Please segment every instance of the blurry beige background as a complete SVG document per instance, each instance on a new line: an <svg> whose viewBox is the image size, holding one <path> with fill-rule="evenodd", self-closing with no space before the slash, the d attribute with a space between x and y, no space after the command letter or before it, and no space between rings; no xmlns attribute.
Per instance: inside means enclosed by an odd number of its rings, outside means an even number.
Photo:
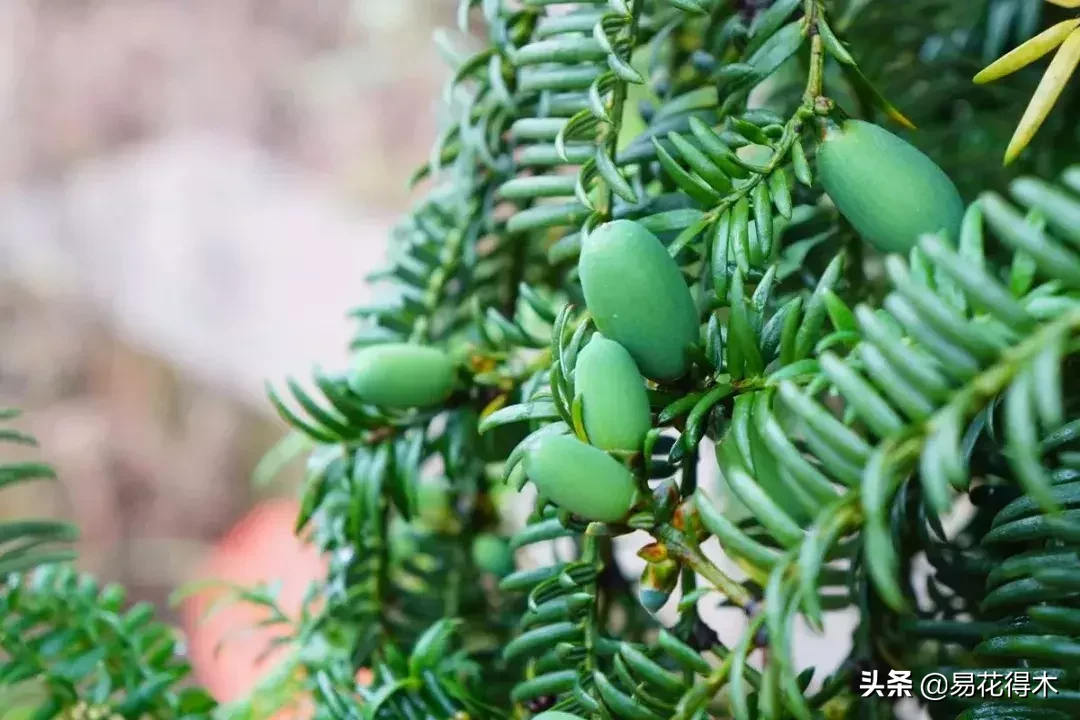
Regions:
<svg viewBox="0 0 1080 720"><path fill-rule="evenodd" d="M409 202L403 181L435 136L434 113L445 72L430 41L433 27L449 23L452 3L429 0L0 0L0 403L26 408L25 426L40 437L42 452L62 472L62 487L3 494L3 514L54 513L71 516L83 529L82 565L96 574L130 584L139 597L162 602L198 555L255 501L249 478L255 461L282 432L265 399L262 382L343 360L350 327L344 312L365 299L364 275L381 263L387 226Z"/></svg>
<svg viewBox="0 0 1080 720"><path fill-rule="evenodd" d="M43 456L59 468L62 484L0 495L3 515L55 514L72 518L83 530L80 565L105 579L127 583L134 597L162 604L232 525L265 495L282 494L296 478L296 467L269 490L252 488L253 466L284 430L264 398L263 382L343 361L350 328L344 313L370 295L362 277L382 263L388 226L409 204L404 178L426 155L436 131L438 100L447 74L430 39L434 28L452 24L452 0L0 0L0 403L26 408L25 427L40 436ZM803 664L844 653L850 618L836 618L838 637L803 636L798 653ZM738 620L720 621L725 641L738 637ZM641 538L633 537L624 548L631 568Z"/></svg>

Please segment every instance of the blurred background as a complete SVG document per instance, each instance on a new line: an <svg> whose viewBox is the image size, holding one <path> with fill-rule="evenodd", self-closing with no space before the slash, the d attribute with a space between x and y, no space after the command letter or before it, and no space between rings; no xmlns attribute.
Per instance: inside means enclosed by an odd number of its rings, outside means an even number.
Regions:
<svg viewBox="0 0 1080 720"><path fill-rule="evenodd" d="M56 465L62 483L4 492L3 516L65 516L81 527L80 567L130 588L132 599L155 601L167 619L190 626L191 615L168 607L168 594L199 574L224 574L246 582L283 574L301 588L318 564L295 548L290 486L302 468L291 468L270 487L252 487L252 468L285 431L265 398L264 383L344 360L349 328L345 311L366 298L364 275L382 264L388 227L407 205L406 176L429 152L445 70L430 39L434 27L451 25L453 2L442 0L1 0L0 5L0 403L26 409L20 427L39 436L41 457ZM225 696L246 679L232 666L206 679ZM194 660L207 663L208 641L192 636Z"/></svg>

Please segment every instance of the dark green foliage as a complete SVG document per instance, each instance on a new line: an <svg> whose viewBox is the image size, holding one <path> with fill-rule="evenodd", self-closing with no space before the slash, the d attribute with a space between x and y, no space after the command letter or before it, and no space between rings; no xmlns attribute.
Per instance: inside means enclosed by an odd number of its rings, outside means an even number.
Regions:
<svg viewBox="0 0 1080 720"><path fill-rule="evenodd" d="M217 704L203 689L182 687L191 669L180 655L180 639L174 629L153 620L153 607L141 603L125 609L125 592L118 586L100 587L93 579L63 566L51 566L22 577L11 576L0 593L0 646L6 659L0 666L0 684L7 688L25 687L28 707L37 711L32 718L52 718L81 704L104 708L120 718L166 717L187 720L206 717Z"/></svg>
<svg viewBox="0 0 1080 720"><path fill-rule="evenodd" d="M374 402L358 367L342 375L315 373L316 394L290 381L290 400L271 394L284 419L314 443L297 527L327 555L330 569L298 621L275 614L291 659L247 701L222 710L221 718L256 720L298 696L312 700L317 718L682 720L894 717L897 697L864 697L856 688L865 671L955 674L975 670L1045 672L1058 681L1056 696L957 698L927 706L932 718L1076 717L1080 701L1080 464L1077 365L1080 331L1080 172L1068 98L1023 158L1033 175L1014 180L996 166L1030 86L974 87L975 70L1051 21L1027 1L597 0L555 14L550 0L461 1L458 24L484 39L483 49L455 61L448 123L416 181L433 181L425 197L394 233L387 306L356 309L355 350L393 343L438 348L454 365L430 393ZM815 163L823 129L847 115L888 125L936 160L957 183L968 204L959 228L905 240L902 255L880 255L822 192ZM796 666L792 647L797 619L821 631L829 614L848 608L860 616L849 657L838 667ZM610 380L636 384L648 376L649 427L605 404L603 422L633 421L626 443L590 435ZM640 579L619 565L612 540L638 530L649 536ZM506 536L503 510L530 481L541 491L524 527ZM727 645L698 613L708 603L742 615L747 626ZM723 476L721 492L698 487L697 469L707 439ZM628 351L618 363L582 354L599 332ZM890 217L896 196L866 191L863 215ZM666 627L653 614L674 602L677 621ZM274 608L272 598L252 591L244 599Z"/></svg>
<svg viewBox="0 0 1080 720"><path fill-rule="evenodd" d="M125 592L118 586L101 587L92 579L63 565L75 556L68 545L78 537L74 527L48 519L0 522L0 541L5 545L0 555L0 710L27 710L29 718L51 718L81 708L97 708L119 718L163 717L192 719L205 718L217 703L201 689L180 687L191 670L181 656L180 640L174 628L152 621L153 609L145 604L124 608ZM28 481L53 480L57 476L51 467L38 461L0 463L0 490ZM37 445L32 437L6 427L0 430L0 441L25 446ZM17 411L2 410L0 420L16 419Z"/></svg>

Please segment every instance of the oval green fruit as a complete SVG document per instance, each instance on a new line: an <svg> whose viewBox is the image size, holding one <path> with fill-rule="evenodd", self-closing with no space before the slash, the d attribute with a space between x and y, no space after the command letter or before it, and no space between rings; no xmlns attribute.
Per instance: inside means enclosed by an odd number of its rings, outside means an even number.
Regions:
<svg viewBox="0 0 1080 720"><path fill-rule="evenodd" d="M932 160L907 142L877 125L857 120L848 120L841 125L828 127L817 154L817 168L823 187L836 206L862 237L883 252L905 253L915 245L922 234L944 232L956 242L964 212L963 200L953 182Z"/></svg>
<svg viewBox="0 0 1080 720"><path fill-rule="evenodd" d="M455 380L454 366L449 357L437 348L405 343L388 343L367 347L357 353L348 380L349 387L366 403L392 408L433 407L447 400L453 389Z"/></svg>
<svg viewBox="0 0 1080 720"><path fill-rule="evenodd" d="M508 542L503 538L490 533L480 533L473 540L471 554L474 564L482 571L502 578L514 571L515 567L514 554Z"/></svg>
<svg viewBox="0 0 1080 720"><path fill-rule="evenodd" d="M602 450L583 443L573 437L556 435L542 438L526 455L525 470L541 494L565 510L591 521L616 522L624 518L633 504L636 496L635 479L628 469Z"/></svg>
<svg viewBox="0 0 1080 720"><path fill-rule="evenodd" d="M699 342L699 318L693 298L678 266L660 241L652 233L633 221L617 220L600 226L585 238L579 259L579 275L586 304L599 330L607 337L621 344L632 356L641 372L647 377L662 381L674 380L685 374L691 363L691 347Z"/></svg>
<svg viewBox="0 0 1080 720"><path fill-rule="evenodd" d="M575 391L582 399L583 421L590 443L604 450L638 451L651 427L651 411L643 380L632 357L620 344L596 334L579 354L575 371Z"/></svg>

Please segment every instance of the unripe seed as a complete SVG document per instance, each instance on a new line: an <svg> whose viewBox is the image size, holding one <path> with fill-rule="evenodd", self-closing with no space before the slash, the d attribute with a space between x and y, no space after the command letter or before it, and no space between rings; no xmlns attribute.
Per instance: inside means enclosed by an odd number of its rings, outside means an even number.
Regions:
<svg viewBox="0 0 1080 720"><path fill-rule="evenodd" d="M455 379L454 367L449 357L439 349L407 343L389 343L368 347L357 353L348 382L350 387L364 402L390 408L433 407L445 401L452 392Z"/></svg>
<svg viewBox="0 0 1080 720"><path fill-rule="evenodd" d="M474 564L481 570L501 578L513 572L515 565L513 552L505 539L490 533L481 533L474 538L471 553Z"/></svg>
<svg viewBox="0 0 1080 720"><path fill-rule="evenodd" d="M617 220L603 225L585 238L579 260L579 273L587 307L600 331L608 338L620 344L629 352L644 376L666 382L686 374L691 362L691 347L699 342L699 318L693 298L678 266L660 241L641 225L629 220Z"/></svg>
<svg viewBox="0 0 1080 720"><path fill-rule="evenodd" d="M818 173L824 188L836 206L863 238L883 252L905 253L915 245L921 235L944 232L956 243L965 206L953 182L932 160L913 146L877 125L857 120L848 120L841 125L827 128L817 155Z"/></svg>
<svg viewBox="0 0 1080 720"><path fill-rule="evenodd" d="M575 372L575 390L582 399L584 425L591 444L605 450L638 451L651 427L651 415L648 396L642 378L632 357L621 345L596 333L579 355Z"/></svg>
<svg viewBox="0 0 1080 720"><path fill-rule="evenodd" d="M525 462L526 472L541 494L563 509L590 521L615 522L624 519L636 499L635 479L629 470L605 452L569 436L549 436L540 440L527 454Z"/></svg>

